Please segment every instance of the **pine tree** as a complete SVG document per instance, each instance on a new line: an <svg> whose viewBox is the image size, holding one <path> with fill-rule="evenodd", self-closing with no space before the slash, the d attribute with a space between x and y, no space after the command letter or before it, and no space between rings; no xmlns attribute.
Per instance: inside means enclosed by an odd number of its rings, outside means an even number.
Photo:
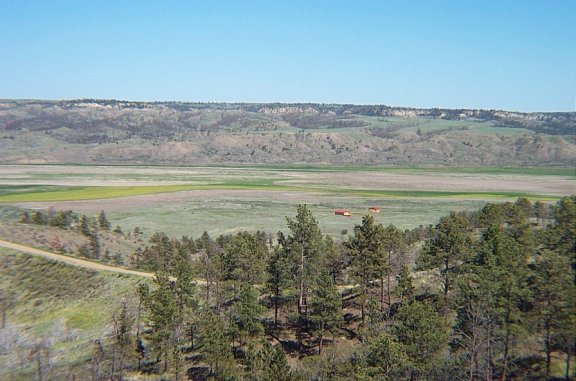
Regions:
<svg viewBox="0 0 576 381"><path fill-rule="evenodd" d="M226 328L223 321L219 316L210 311L205 311L200 321L201 339L202 346L201 351L205 361L210 368L210 373L221 379L231 376L235 373L235 366L230 344L224 334Z"/></svg>
<svg viewBox="0 0 576 381"><path fill-rule="evenodd" d="M398 342L389 333L384 332L368 343L366 360L367 366L367 374L373 380L409 380L409 371L412 366L409 358L405 352L404 346Z"/></svg>
<svg viewBox="0 0 576 381"><path fill-rule="evenodd" d="M414 300L410 303L403 306L395 316L396 320L392 330L393 337L402 347L407 357L411 362L410 370L411 374L410 379L418 378L427 379L427 376L436 365L440 357L446 348L448 343L448 330L443 316L440 316L431 304L427 302L419 302Z"/></svg>
<svg viewBox="0 0 576 381"><path fill-rule="evenodd" d="M395 290L395 294L400 298L400 302L403 302L406 297L409 301L413 297L415 292L415 288L412 282L412 277L407 265L403 265L398 276L397 280L397 284Z"/></svg>
<svg viewBox="0 0 576 381"><path fill-rule="evenodd" d="M140 293L149 312L148 317L153 328L149 338L157 357L164 359L164 373L170 369L170 361L173 357L174 348L178 347L185 333L186 317L193 313L197 306L195 295L195 285L191 265L186 253L178 251L172 260L169 272L159 271L155 273L154 282L156 286L154 290L146 292L145 288L141 288Z"/></svg>
<svg viewBox="0 0 576 381"><path fill-rule="evenodd" d="M24 211L26 212L23 212L20 222L23 223L28 224L32 223L32 217L31 217L29 212L28 211Z"/></svg>
<svg viewBox="0 0 576 381"><path fill-rule="evenodd" d="M131 359L134 354L133 350L134 346L132 334L134 319L128 308L127 302L122 302L120 309L113 315L114 335L114 357L117 359L118 363L117 369L119 373L120 379L122 379L125 368L125 363ZM113 379L116 373L115 369L112 369L112 377Z"/></svg>
<svg viewBox="0 0 576 381"><path fill-rule="evenodd" d="M101 251L101 247L99 239L97 233L95 233L89 236L90 242L90 254L91 258L96 259L100 259Z"/></svg>
<svg viewBox="0 0 576 381"><path fill-rule="evenodd" d="M261 283L265 274L265 268L268 251L265 241L256 235L251 234L247 232L241 232L236 235L228 242L223 245L222 259L225 273L224 280L233 280L253 285Z"/></svg>
<svg viewBox="0 0 576 381"><path fill-rule="evenodd" d="M574 313L574 300L572 295L574 291L568 258L549 250L544 250L537 256L534 266L534 276L532 284L535 299L537 316L543 337L544 351L546 355L546 376L549 377L551 370L551 356L555 345L554 341L562 329L564 321L569 321L570 315Z"/></svg>
<svg viewBox="0 0 576 381"><path fill-rule="evenodd" d="M344 256L342 245L335 242L331 237L327 235L324 239L324 250L321 257L321 265L322 271L326 271L332 278L333 283L336 284L339 282L343 272L346 264L346 260Z"/></svg>
<svg viewBox="0 0 576 381"><path fill-rule="evenodd" d="M89 237L92 235L92 229L91 231L89 220L87 216L86 215L82 215L80 219L80 225L81 233L86 236Z"/></svg>
<svg viewBox="0 0 576 381"><path fill-rule="evenodd" d="M291 378L291 368L287 361L285 353L279 345L273 347L270 343L266 342L262 350L261 356L263 367L263 376L262 380L277 381L289 381Z"/></svg>
<svg viewBox="0 0 576 381"><path fill-rule="evenodd" d="M274 325L278 326L278 315L279 309L283 301L283 290L288 283L288 278L289 274L288 269L288 262L285 256L285 252L278 247L275 247L268 261L267 270L266 290L272 294L272 298L274 305Z"/></svg>
<svg viewBox="0 0 576 381"><path fill-rule="evenodd" d="M121 235L123 235L123 231L121 227L118 225L117 225L114 230L113 232L116 234Z"/></svg>
<svg viewBox="0 0 576 381"><path fill-rule="evenodd" d="M387 295L388 315L390 314L391 302L391 283L392 261L398 263L406 250L403 233L393 225L389 225L384 229L383 238L384 251L388 254L386 260L380 259L379 263L380 283L380 300L381 310L384 311L384 276L387 280Z"/></svg>
<svg viewBox="0 0 576 381"><path fill-rule="evenodd" d="M319 354L321 354L326 333L332 333L343 324L342 311L342 298L331 278L326 275L322 275L316 281L312 297L310 319L313 324L313 329L319 340Z"/></svg>
<svg viewBox="0 0 576 381"><path fill-rule="evenodd" d="M495 336L491 339L489 361L494 363L495 349L492 343L498 339L502 344L501 357L501 368L500 372L502 380L506 379L509 370L510 360L514 351L515 340L524 328L526 322L521 309L527 302L530 296L530 291L527 284L528 277L527 258L531 253L526 251L522 241L517 241L513 233L513 228L505 229L503 225L495 223L484 232L482 237L481 248L476 262L480 267L477 271L486 290L490 290L494 301L493 310L489 314L495 318L494 326L491 331Z"/></svg>
<svg viewBox="0 0 576 381"><path fill-rule="evenodd" d="M46 213L42 211L38 211L34 213L32 217L32 222L33 224L42 225L46 225L48 221L48 218Z"/></svg>
<svg viewBox="0 0 576 381"><path fill-rule="evenodd" d="M250 346L246 354L246 375L245 379L252 381L290 381L292 378L292 371L285 354L280 345L274 346L265 340L260 350L256 351L253 346Z"/></svg>
<svg viewBox="0 0 576 381"><path fill-rule="evenodd" d="M98 220L98 224L100 229L107 231L110 231L111 227L111 225L104 211L105 210L102 210L99 215Z"/></svg>
<svg viewBox="0 0 576 381"><path fill-rule="evenodd" d="M254 288L254 287L248 284L242 284L237 299L232 306L232 312L233 320L245 344L248 337L263 332L263 327L260 321L261 316L264 312L265 308L258 303L258 294Z"/></svg>
<svg viewBox="0 0 576 381"><path fill-rule="evenodd" d="M306 315L308 294L313 278L315 266L322 250L322 236L316 220L309 209L304 205L297 206L297 214L294 220L287 218L287 222L290 233L285 242L285 249L293 260L294 270L298 284L299 293L298 300L298 311L301 316Z"/></svg>
<svg viewBox="0 0 576 381"><path fill-rule="evenodd" d="M452 212L449 216L441 218L440 222L436 226L434 236L426 245L421 252L417 264L420 269L432 269L439 268L443 282L443 292L446 297L450 290L452 278L458 273L463 265L471 260L472 246L472 242L467 231L468 222L464 215Z"/></svg>
<svg viewBox="0 0 576 381"><path fill-rule="evenodd" d="M384 241L384 227L380 224L376 224L373 216L367 215L362 218L362 224L354 226L354 235L344 244L351 259L351 270L353 277L361 284L361 314L362 322L365 322L365 306L368 299L368 294L374 280L382 277L387 268L387 256L385 252Z"/></svg>

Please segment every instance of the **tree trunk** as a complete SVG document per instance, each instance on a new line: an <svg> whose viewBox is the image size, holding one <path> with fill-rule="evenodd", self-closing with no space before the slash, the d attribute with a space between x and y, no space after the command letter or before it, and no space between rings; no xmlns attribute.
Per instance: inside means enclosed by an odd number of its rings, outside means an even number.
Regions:
<svg viewBox="0 0 576 381"><path fill-rule="evenodd" d="M487 369L486 380L492 380L494 379L493 374L493 366L494 362L493 353L493 329L494 331L493 322L491 318L490 320L488 332L488 350Z"/></svg>
<svg viewBox="0 0 576 381"><path fill-rule="evenodd" d="M36 355L37 375L37 380L39 381L43 381L43 372L42 365L41 350L40 346L37 346L36 351Z"/></svg>
<svg viewBox="0 0 576 381"><path fill-rule="evenodd" d="M546 319L545 324L545 340L546 364L546 371L545 375L548 377L550 375L551 365L551 328L550 319L549 315Z"/></svg>
<svg viewBox="0 0 576 381"><path fill-rule="evenodd" d="M169 360L168 345L166 345L164 353L164 373L166 373L168 371L169 367Z"/></svg>
<svg viewBox="0 0 576 381"><path fill-rule="evenodd" d="M300 271L299 292L299 296L298 311L301 316L303 312L304 300L304 251L303 247L301 251L300 266Z"/></svg>
<svg viewBox="0 0 576 381"><path fill-rule="evenodd" d="M116 355L116 351L114 350L112 355L111 370L111 378L114 379L115 371L115 365Z"/></svg>
<svg viewBox="0 0 576 381"><path fill-rule="evenodd" d="M323 322L322 321L320 328L319 345L319 349L318 354L321 355L323 346L323 342L324 332L325 323Z"/></svg>
<svg viewBox="0 0 576 381"><path fill-rule="evenodd" d="M506 379L508 368L509 347L510 337L510 325L509 310L508 308L505 322L506 326L505 337L504 341L503 362L502 368L501 381L505 381Z"/></svg>
<svg viewBox="0 0 576 381"><path fill-rule="evenodd" d="M367 289L365 285L364 288L362 291L361 310L361 318L363 324L365 321L365 306L367 298Z"/></svg>
<svg viewBox="0 0 576 381"><path fill-rule="evenodd" d="M449 285L449 273L448 275L449 269L449 262L447 258L445 261L445 263L444 288L444 295L446 296L448 295Z"/></svg>
<svg viewBox="0 0 576 381"><path fill-rule="evenodd" d="M195 332L195 327L193 322L190 327L190 332L191 350L194 350L194 346Z"/></svg>
<svg viewBox="0 0 576 381"><path fill-rule="evenodd" d="M6 310L4 304L2 307L2 324L1 328L4 329L6 326Z"/></svg>
<svg viewBox="0 0 576 381"><path fill-rule="evenodd" d="M566 356L565 365L566 363L565 370L565 381L569 381L570 375L570 370L571 354L571 350L569 347L566 352Z"/></svg>
<svg viewBox="0 0 576 381"><path fill-rule="evenodd" d="M388 258L388 268L386 273L387 275L387 292L388 306L388 310L387 317L390 317L391 303L391 264L390 266L391 260L391 255L392 251L390 250L389 249Z"/></svg>
<svg viewBox="0 0 576 381"><path fill-rule="evenodd" d="M277 327L278 323L278 318L279 300L279 292L277 288L275 292L274 303L274 326Z"/></svg>
<svg viewBox="0 0 576 381"><path fill-rule="evenodd" d="M380 311L383 312L384 312L384 279L382 275L380 278Z"/></svg>

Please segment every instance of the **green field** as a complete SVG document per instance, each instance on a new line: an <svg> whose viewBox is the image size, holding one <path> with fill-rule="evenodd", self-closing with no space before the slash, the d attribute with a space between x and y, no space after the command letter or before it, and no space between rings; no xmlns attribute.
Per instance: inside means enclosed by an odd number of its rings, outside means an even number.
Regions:
<svg viewBox="0 0 576 381"><path fill-rule="evenodd" d="M273 233L286 228L286 216L294 216L297 204L307 204L316 216L324 232L336 236L352 229L372 205L380 206L383 212L376 216L379 221L407 228L436 223L439 218L453 210L476 210L488 201L512 201L521 196L534 201L554 202L564 195L573 193L575 176L573 169L514 168L387 168L376 166L273 165L177 167L157 166L0 166L0 205L5 207L70 209L92 215L104 209L114 223L125 229L142 228L147 235L160 230L175 235L200 235L204 230L214 235L242 230L263 230ZM350 218L336 217L333 210L340 208L349 209L354 215Z"/></svg>
<svg viewBox="0 0 576 381"><path fill-rule="evenodd" d="M44 186L4 186L0 187L0 202L54 201L90 200L123 197L161 193L175 192L196 189L194 186L169 185L165 186L132 186L126 187L92 186L86 187Z"/></svg>

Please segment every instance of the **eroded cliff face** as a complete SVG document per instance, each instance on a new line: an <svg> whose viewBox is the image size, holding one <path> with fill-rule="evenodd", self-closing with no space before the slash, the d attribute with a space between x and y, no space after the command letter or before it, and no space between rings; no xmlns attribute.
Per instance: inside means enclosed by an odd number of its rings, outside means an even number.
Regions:
<svg viewBox="0 0 576 381"><path fill-rule="evenodd" d="M175 164L220 163L314 163L463 166L576 166L576 113L537 113L527 114L503 111L418 109L394 108L385 106L246 104L153 103L94 100L53 102L47 101L0 101L0 163L152 163Z"/></svg>

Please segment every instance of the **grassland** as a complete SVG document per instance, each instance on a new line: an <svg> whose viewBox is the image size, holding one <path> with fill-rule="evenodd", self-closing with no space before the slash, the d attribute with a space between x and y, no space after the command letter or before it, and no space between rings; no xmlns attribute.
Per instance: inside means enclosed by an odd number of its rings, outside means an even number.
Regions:
<svg viewBox="0 0 576 381"><path fill-rule="evenodd" d="M453 210L476 210L487 201L512 201L519 197L527 197L534 201L552 202L564 195L574 193L575 176L572 169L516 168L433 168L386 168L374 166L272 165L178 167L156 166L17 166L0 166L0 205L5 207L70 209L92 215L104 209L114 225L118 224L127 230L139 226L147 234L162 230L170 234L199 236L204 230L214 235L242 230L275 232L286 228L286 216L293 216L297 204L305 203L311 208L325 233L338 237L359 222L370 206L380 206L383 212L376 217L380 222L406 228L435 223L439 217ZM334 209L347 208L353 212L352 218L334 217Z"/></svg>
<svg viewBox="0 0 576 381"><path fill-rule="evenodd" d="M35 378L36 366L35 361L27 361L34 346L41 344L49 348L49 366L46 362L46 379L64 379L74 373L77 379L87 379L91 376L87 372L92 349L92 340L101 339L106 343L107 336L111 329L112 316L122 300L132 300L134 286L140 278L96 272L0 248L0 294L8 303L6 325L0 336L0 379L27 380Z"/></svg>
<svg viewBox="0 0 576 381"><path fill-rule="evenodd" d="M92 200L99 199L136 196L140 195L175 192L195 189L195 186L171 185L163 186L130 186L126 187L118 186L90 186L76 187L54 186L4 186L0 188L0 201L7 202L46 201Z"/></svg>

